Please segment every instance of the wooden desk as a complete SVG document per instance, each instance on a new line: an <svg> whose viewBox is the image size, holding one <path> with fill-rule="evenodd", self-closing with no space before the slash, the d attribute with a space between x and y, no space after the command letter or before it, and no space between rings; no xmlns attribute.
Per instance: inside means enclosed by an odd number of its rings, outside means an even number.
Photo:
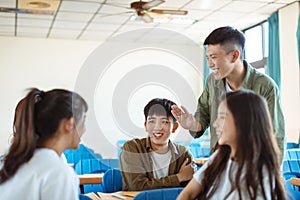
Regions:
<svg viewBox="0 0 300 200"><path fill-rule="evenodd" d="M88 174L78 175L80 182L80 189L82 194L84 193L84 189L83 185L86 184L101 184L102 182L103 173L101 174Z"/></svg>
<svg viewBox="0 0 300 200"><path fill-rule="evenodd" d="M299 192L300 190L300 178L291 178L290 181L291 184L297 186L298 186Z"/></svg>
<svg viewBox="0 0 300 200"><path fill-rule="evenodd" d="M210 158L208 157L204 157L202 158L194 158L195 163L198 165L202 165Z"/></svg>
<svg viewBox="0 0 300 200"><path fill-rule="evenodd" d="M80 185L87 184L101 184L102 182L103 173L101 174L88 174L78 175L80 181Z"/></svg>

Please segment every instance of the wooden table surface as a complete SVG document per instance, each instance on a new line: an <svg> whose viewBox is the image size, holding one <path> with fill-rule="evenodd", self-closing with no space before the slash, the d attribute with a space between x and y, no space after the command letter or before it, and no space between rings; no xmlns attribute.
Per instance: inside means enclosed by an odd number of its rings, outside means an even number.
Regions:
<svg viewBox="0 0 300 200"><path fill-rule="evenodd" d="M291 178L290 181L291 184L296 186L300 187L300 178ZM299 187L299 189L300 189L300 188Z"/></svg>
<svg viewBox="0 0 300 200"><path fill-rule="evenodd" d="M194 158L195 163L199 165L203 165L209 158L210 157L204 157L202 158Z"/></svg>
<svg viewBox="0 0 300 200"><path fill-rule="evenodd" d="M100 184L102 183L103 173L99 174L88 174L78 175L80 181L80 185L87 184Z"/></svg>

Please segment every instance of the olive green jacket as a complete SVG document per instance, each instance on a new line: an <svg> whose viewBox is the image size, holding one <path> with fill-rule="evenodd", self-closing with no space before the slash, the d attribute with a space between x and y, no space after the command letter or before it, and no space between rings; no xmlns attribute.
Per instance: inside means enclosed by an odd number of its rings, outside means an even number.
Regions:
<svg viewBox="0 0 300 200"><path fill-rule="evenodd" d="M122 176L123 186L123 191L136 191L154 189L176 187L180 187L185 186L188 182L180 183L178 179L176 174L179 173L181 167L184 162L187 158L191 161L193 156L189 152L184 146L175 144L169 141L169 147L171 151L171 159L169 167L169 175L165 177L159 178L154 178L153 171L153 165L151 155L152 150L150 144L150 138L135 139L128 141L123 145L121 154L120 155L120 167Z"/></svg>
<svg viewBox="0 0 300 200"><path fill-rule="evenodd" d="M242 88L251 90L258 94L262 96L266 99L270 113L277 142L282 153L283 154L285 146L285 123L281 104L280 93L278 87L272 78L258 71L244 61L244 65L247 69L247 71L243 83ZM204 131L216 120L217 116L217 109L222 97L226 93L225 84L225 79L221 80L216 80L211 73L207 79L205 89L200 97L199 96L197 110L194 116L200 123L204 130L200 132L190 132L193 137L197 138L203 135ZM217 136L214 128L210 128L211 139L210 143L210 147L213 152L217 142Z"/></svg>

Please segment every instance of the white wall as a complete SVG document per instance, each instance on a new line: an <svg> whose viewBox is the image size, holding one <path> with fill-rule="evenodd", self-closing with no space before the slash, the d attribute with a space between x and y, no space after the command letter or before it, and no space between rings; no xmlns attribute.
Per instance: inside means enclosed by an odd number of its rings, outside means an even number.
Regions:
<svg viewBox="0 0 300 200"><path fill-rule="evenodd" d="M298 58L298 50L296 34L298 25L299 7L299 2L295 2L279 11L279 29L280 43L281 75L282 101L283 107L286 120L286 125L287 141L296 142L298 143L298 141L300 130L300 80L299 76L300 74Z"/></svg>
<svg viewBox="0 0 300 200"><path fill-rule="evenodd" d="M27 89L31 87L37 87L41 89L46 90L58 87L60 88L73 89L77 75L81 66L89 54L94 50L98 43L92 42L87 42L60 40L55 40L20 38L0 37L0 53L1 57L0 62L0 78L1 82L0 87L1 94L0 117L0 152L4 152L8 146L8 139L12 131L13 112L17 103L25 94Z"/></svg>
<svg viewBox="0 0 300 200"><path fill-rule="evenodd" d="M8 138L12 130L12 122L14 109L17 103L26 93L25 89L32 87L37 87L44 90L55 88L64 88L77 91L87 100L89 107L87 118L87 131L81 141L106 157L117 157L116 141L122 139L129 139L135 137L144 137L146 134L143 127L144 118L143 109L146 103L151 99L157 97L169 98L179 104L184 104L192 113L196 108L197 100L202 88L202 61L202 48L187 38L175 33L175 37L165 44L149 42L147 41L155 41L153 37L138 41L133 37L135 33L140 37L140 31L135 31L121 35L110 41L103 43L78 41L0 37L0 74L2 99L0 107L0 152L4 152L8 147ZM188 141L192 139L186 130L180 129L173 136L173 140ZM165 34L164 30L155 30L153 35L161 35Z"/></svg>

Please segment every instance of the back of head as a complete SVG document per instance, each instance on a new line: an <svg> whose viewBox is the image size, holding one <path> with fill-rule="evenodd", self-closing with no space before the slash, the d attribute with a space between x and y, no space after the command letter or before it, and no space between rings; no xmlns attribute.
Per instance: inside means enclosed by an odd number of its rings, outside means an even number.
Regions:
<svg viewBox="0 0 300 200"><path fill-rule="evenodd" d="M173 119L174 124L175 122L176 121L171 112L172 108L170 107L173 105L175 105L175 103L167 99L161 98L156 98L154 99L153 99L145 106L144 111L145 121L146 121L148 116L155 115L160 115L170 117L174 118Z"/></svg>
<svg viewBox="0 0 300 200"><path fill-rule="evenodd" d="M226 27L222 27L218 28L211 32L205 40L204 43L204 45L216 45L218 44L222 46L224 50L228 53L232 50L236 49L240 51L241 55L241 59L244 52L245 42L245 38L242 32L229 26L224 26Z"/></svg>
<svg viewBox="0 0 300 200"><path fill-rule="evenodd" d="M14 139L9 151L5 159L3 167L0 173L0 183L4 182L14 175L20 166L31 159L36 148L40 147L45 141L54 136L62 120L67 119L74 118L75 124L81 118L88 108L87 104L81 96L73 92L61 89L56 89L46 92L35 89L31 89L27 96L20 101L16 109L14 121Z"/></svg>

